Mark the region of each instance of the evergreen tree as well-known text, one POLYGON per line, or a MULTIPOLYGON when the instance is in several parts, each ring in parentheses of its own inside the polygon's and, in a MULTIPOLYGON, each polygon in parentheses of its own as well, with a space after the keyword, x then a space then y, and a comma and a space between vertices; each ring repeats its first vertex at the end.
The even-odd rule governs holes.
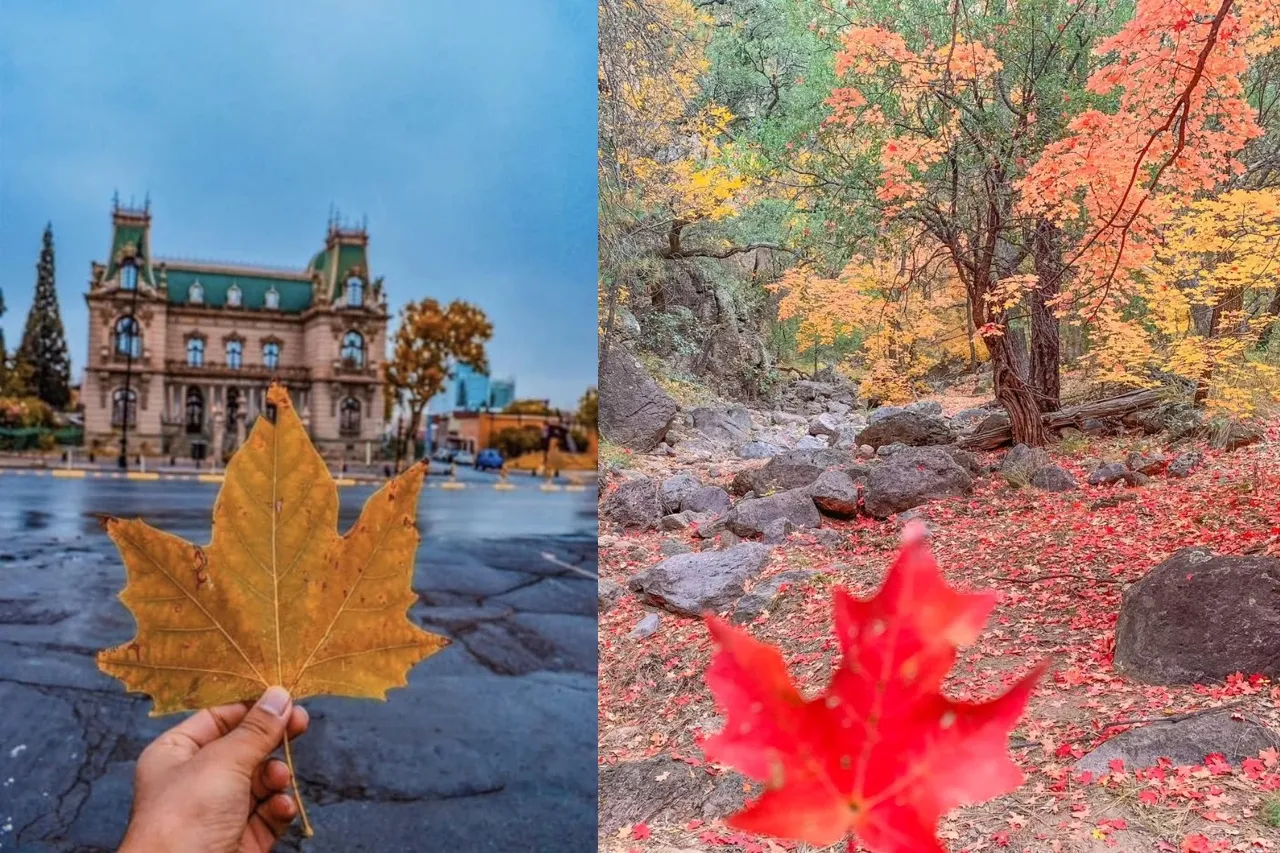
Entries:
POLYGON ((32 370, 28 382, 30 393, 57 409, 65 408, 70 398, 70 367, 64 329, 60 314, 56 293, 53 239, 51 224, 44 231, 42 248, 38 265, 35 295, 26 323, 22 340, 15 360, 26 365, 32 370))

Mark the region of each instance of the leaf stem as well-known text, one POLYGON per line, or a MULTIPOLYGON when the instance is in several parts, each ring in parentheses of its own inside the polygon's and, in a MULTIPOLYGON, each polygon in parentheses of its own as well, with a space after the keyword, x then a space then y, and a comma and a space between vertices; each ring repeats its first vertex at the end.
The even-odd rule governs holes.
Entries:
POLYGON ((303 836, 309 838, 314 835, 314 831, 309 821, 298 787, 297 779, 294 769, 288 735, 286 730, 283 741, 285 757, 293 787, 294 800, 297 804, 302 825, 303 836))

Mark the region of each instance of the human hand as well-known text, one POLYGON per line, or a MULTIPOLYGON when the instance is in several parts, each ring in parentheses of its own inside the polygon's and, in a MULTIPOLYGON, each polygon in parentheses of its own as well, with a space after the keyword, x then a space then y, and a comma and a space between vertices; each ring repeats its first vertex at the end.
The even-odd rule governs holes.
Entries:
POLYGON ((144 750, 136 765, 133 811, 119 853, 157 853, 170 850, 197 853, 266 853, 299 812, 293 799, 283 793, 291 777, 285 762, 267 757, 280 745, 287 726, 290 741, 305 733, 310 719, 302 707, 294 707, 285 689, 273 686, 253 705, 239 703, 202 710, 161 735, 144 750))

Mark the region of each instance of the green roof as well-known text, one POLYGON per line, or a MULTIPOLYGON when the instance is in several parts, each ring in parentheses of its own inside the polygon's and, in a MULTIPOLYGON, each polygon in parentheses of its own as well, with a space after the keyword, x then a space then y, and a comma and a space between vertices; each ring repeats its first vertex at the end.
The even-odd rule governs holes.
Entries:
POLYGON ((121 224, 113 227, 113 239, 110 254, 107 260, 107 269, 106 278, 111 279, 117 271, 117 258, 122 248, 126 245, 132 243, 142 261, 139 268, 140 278, 151 283, 148 277, 151 259, 144 254, 149 247, 144 245, 144 239, 146 232, 146 227, 141 224, 121 224))
POLYGON ((312 289, 310 282, 298 280, 296 274, 282 273, 274 275, 264 270, 249 274, 234 271, 217 272, 204 269, 189 269, 176 266, 166 266, 168 301, 175 304, 189 304, 190 286, 198 280, 203 290, 202 305, 214 307, 227 306, 227 291, 235 283, 241 290, 241 306, 247 309, 264 309, 266 305, 266 294, 273 286, 279 295, 279 310, 285 313, 301 313, 311 306, 312 289))
POLYGON ((358 266, 362 268, 365 276, 369 274, 365 247, 361 245, 340 245, 339 250, 336 277, 333 284, 331 299, 336 301, 341 299, 345 288, 345 283, 352 268, 358 266))

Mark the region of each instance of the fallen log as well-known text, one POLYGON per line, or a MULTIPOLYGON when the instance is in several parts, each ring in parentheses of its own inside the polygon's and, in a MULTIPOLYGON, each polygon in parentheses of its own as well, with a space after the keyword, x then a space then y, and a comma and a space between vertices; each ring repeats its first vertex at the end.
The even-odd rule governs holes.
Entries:
MULTIPOLYGON (((1043 415, 1042 419, 1047 428, 1056 430, 1069 426, 1081 427, 1085 420, 1118 417, 1153 408, 1165 401, 1159 389, 1144 389, 1081 404, 1043 415)), ((957 443, 961 448, 990 450, 1012 442, 1013 438, 1011 428, 1008 424, 975 432, 960 439, 957 443)))

